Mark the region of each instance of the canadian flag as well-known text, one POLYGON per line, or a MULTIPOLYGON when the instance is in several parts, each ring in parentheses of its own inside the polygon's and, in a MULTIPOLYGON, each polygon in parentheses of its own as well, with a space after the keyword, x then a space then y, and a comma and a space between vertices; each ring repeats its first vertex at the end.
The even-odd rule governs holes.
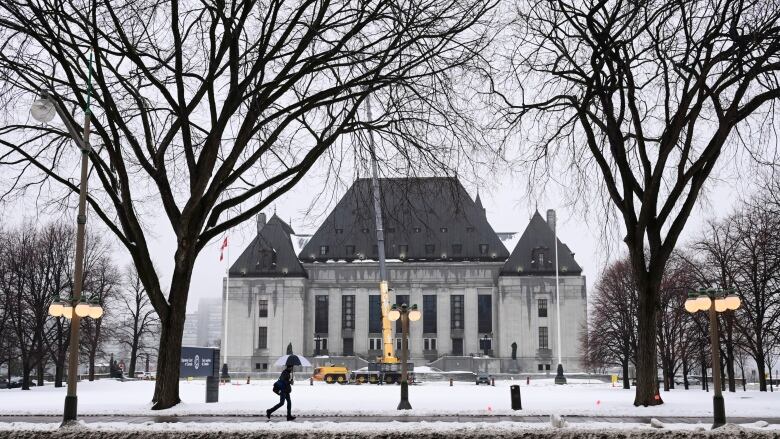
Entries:
POLYGON ((227 235, 224 239, 220 248, 220 259, 218 260, 222 261, 224 256, 224 251, 228 246, 228 239, 227 235))

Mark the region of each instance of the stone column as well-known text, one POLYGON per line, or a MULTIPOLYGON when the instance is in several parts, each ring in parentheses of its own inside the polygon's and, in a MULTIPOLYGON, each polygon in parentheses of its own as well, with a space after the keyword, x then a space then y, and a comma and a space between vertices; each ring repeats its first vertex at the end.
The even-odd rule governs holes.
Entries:
POLYGON ((447 289, 443 288, 437 291, 437 346, 439 355, 451 355, 452 349, 452 342, 450 336, 450 293, 447 289))

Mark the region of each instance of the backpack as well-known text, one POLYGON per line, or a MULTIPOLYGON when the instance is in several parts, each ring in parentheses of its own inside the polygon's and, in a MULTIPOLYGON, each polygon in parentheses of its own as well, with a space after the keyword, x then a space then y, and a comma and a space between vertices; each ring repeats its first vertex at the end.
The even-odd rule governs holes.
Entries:
POLYGON ((273 384, 273 386, 272 390, 275 394, 279 395, 281 392, 286 386, 284 382, 280 379, 273 384))

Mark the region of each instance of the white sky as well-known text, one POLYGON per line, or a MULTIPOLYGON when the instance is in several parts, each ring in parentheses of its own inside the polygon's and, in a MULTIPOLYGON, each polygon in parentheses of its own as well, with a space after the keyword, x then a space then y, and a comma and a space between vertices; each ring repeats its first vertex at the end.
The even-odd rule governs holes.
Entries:
MULTIPOLYGON (((602 226, 594 213, 582 214, 582 202, 572 207, 565 205, 564 189, 551 182, 542 200, 526 199, 526 178, 506 175, 496 175, 494 183, 489 187, 481 187, 479 191, 489 221, 496 232, 523 232, 538 201, 538 208, 543 217, 548 207, 557 209, 559 238, 569 246, 587 277, 587 283, 589 292, 600 272, 610 260, 625 253, 625 247, 621 240, 625 232, 614 233, 605 240, 602 235, 602 226)), ((681 244, 698 236, 705 220, 729 214, 742 195, 749 196, 754 190, 756 172, 749 172, 735 164, 736 160, 723 156, 717 178, 711 178, 706 187, 706 196, 700 200, 683 233, 681 244)), ((316 225, 324 219, 347 188, 340 188, 336 197, 320 197, 321 203, 314 206, 315 213, 319 213, 320 217, 307 219, 305 213, 319 193, 311 189, 322 187, 322 177, 315 172, 275 204, 277 214, 286 221, 290 222, 296 233, 315 233, 316 225)), ((188 311, 195 311, 199 298, 220 297, 222 281, 228 261, 219 262, 220 239, 212 242, 203 250, 196 263, 188 301, 188 311)), ((154 231, 148 238, 153 259, 160 272, 163 287, 169 285, 175 247, 175 239, 165 218, 145 218, 154 231)), ((39 212, 35 210, 35 195, 1 205, 7 224, 19 224, 23 219, 41 224, 51 221, 65 221, 75 225, 75 208, 69 211, 39 212)), ((232 231, 229 239, 231 259, 235 260, 255 235, 255 221, 250 221, 232 231)), ((87 229, 109 236, 97 217, 90 214, 87 229)), ((130 264, 130 259, 125 250, 117 241, 115 259, 119 265, 130 264)), ((463 182, 473 199, 478 189, 463 182)), ((274 207, 266 210, 269 219, 273 213, 274 207)), ((148 213, 156 209, 144 209, 148 213)))

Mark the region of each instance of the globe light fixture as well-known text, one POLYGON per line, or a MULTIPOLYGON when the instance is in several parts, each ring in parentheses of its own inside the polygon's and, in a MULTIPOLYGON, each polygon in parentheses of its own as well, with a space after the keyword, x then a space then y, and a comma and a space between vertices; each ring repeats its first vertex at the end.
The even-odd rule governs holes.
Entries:
POLYGON ((699 305, 697 300, 695 297, 691 298, 689 297, 685 302, 685 310, 690 313, 694 313, 698 311, 699 309, 699 305))
POLYGON ((56 114, 56 108, 54 102, 51 100, 46 92, 42 92, 41 97, 33 102, 30 109, 31 116, 37 121, 43 123, 47 123, 52 121, 56 114))
POLYGON ((83 296, 75 308, 75 311, 76 315, 83 318, 88 316, 90 307, 86 300, 83 296))
POLYGON ((714 304, 716 312, 723 312, 727 310, 728 310, 727 301, 725 298, 718 298, 714 300, 714 304))
POLYGON ((408 317, 410 321, 418 321, 421 317, 421 313, 418 309, 417 305, 415 304, 411 306, 408 317))
POLYGON ((711 304, 711 300, 708 296, 707 294, 701 294, 697 297, 696 301, 699 310, 704 311, 708 310, 710 308, 711 304))
POLYGON ((59 296, 55 296, 52 302, 49 307, 48 311, 51 316, 55 317, 59 317, 63 316, 63 305, 59 296))
POLYGON ((738 295, 732 293, 726 296, 725 301, 728 309, 733 310, 735 310, 739 308, 741 304, 741 301, 738 295))
POLYGON ((88 316, 94 319, 98 319, 102 317, 104 311, 97 298, 93 298, 90 304, 88 312, 88 316))
POLYGON ((388 319, 391 321, 397 321, 400 317, 401 315, 397 305, 393 305, 391 309, 388 314, 388 319))
POLYGON ((68 319, 71 319, 73 315, 73 309, 72 305, 68 302, 64 302, 62 306, 62 316, 68 319))

